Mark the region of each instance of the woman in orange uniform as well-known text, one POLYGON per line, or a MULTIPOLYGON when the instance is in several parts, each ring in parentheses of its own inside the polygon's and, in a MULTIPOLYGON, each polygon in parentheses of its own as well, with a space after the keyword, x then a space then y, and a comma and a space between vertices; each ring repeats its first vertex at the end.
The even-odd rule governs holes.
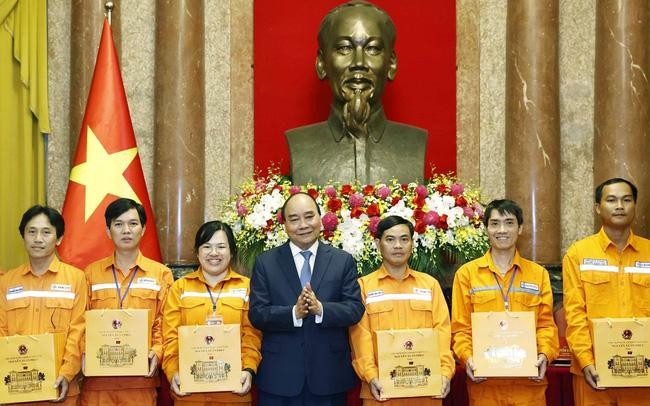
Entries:
POLYGON ((170 383, 171 392, 176 405, 251 405, 250 389, 260 360, 261 333, 252 326, 248 318, 249 282, 249 278, 240 275, 232 269, 231 264, 237 253, 233 232, 229 226, 219 221, 211 221, 202 225, 197 232, 194 246, 200 265, 198 269, 175 282, 168 296, 164 311, 163 333, 164 343, 163 369, 170 383), (220 323, 241 325, 241 343, 242 359, 241 388, 233 392, 185 393, 180 390, 182 383, 179 378, 178 339, 178 327, 185 325, 220 323))

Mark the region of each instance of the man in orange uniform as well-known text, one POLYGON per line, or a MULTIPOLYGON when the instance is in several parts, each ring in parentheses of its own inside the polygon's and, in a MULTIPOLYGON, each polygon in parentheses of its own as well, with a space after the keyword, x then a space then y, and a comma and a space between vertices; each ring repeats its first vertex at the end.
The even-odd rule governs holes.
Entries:
POLYGON ((114 254, 91 264, 85 269, 88 291, 88 309, 150 309, 153 319, 151 335, 150 369, 147 377, 85 377, 82 393, 82 405, 155 405, 157 396, 156 388, 161 384, 157 373, 158 365, 162 357, 162 310, 170 287, 173 282, 172 273, 166 266, 143 256, 139 249, 139 244, 146 227, 146 214, 143 206, 130 199, 120 198, 109 204, 105 212, 106 230, 115 247, 114 254))
POLYGON ((650 398, 650 388, 627 388, 597 389, 598 374, 594 366, 593 341, 589 328, 589 320, 595 318, 650 317, 650 240, 635 235, 631 229, 635 214, 635 206, 638 192, 636 187, 626 179, 614 178, 601 183, 595 190, 595 210, 603 224, 599 232, 575 243, 569 248, 563 260, 564 304, 567 322, 566 338, 574 358, 571 365, 573 376, 575 405, 647 405, 650 398))
POLYGON ((455 274, 452 297, 452 346, 457 359, 466 366, 467 383, 470 405, 487 405, 536 406, 545 404, 545 392, 547 385, 545 377, 547 364, 557 356, 559 348, 557 329, 553 319, 553 297, 548 273, 543 267, 521 257, 516 247, 517 240, 522 231, 523 217, 522 209, 512 200, 493 200, 486 208, 484 219, 491 248, 485 255, 462 266, 455 274), (538 376, 533 378, 493 379, 477 378, 474 373, 471 314, 475 312, 485 312, 530 311, 535 312, 538 376))
POLYGON ((451 335, 448 309, 441 289, 438 283, 432 276, 410 269, 408 264, 413 248, 413 240, 414 226, 407 220, 398 216, 388 216, 378 223, 375 242, 382 256, 382 265, 378 270, 359 279, 362 299, 365 303, 366 310, 360 322, 350 328, 350 337, 353 359, 353 367, 362 381, 361 397, 364 405, 375 405, 383 404, 407 406, 434 405, 442 405, 442 400, 449 392, 451 379, 455 370, 455 366, 450 347, 451 335), (378 356, 375 335, 376 330, 403 329, 417 329, 419 328, 434 328, 438 329, 442 379, 442 394, 439 398, 417 397, 386 400, 383 395, 383 387, 389 382, 381 382, 378 377, 378 356))
MULTIPOLYGON (((80 343, 84 330, 84 315, 86 304, 86 287, 83 273, 73 266, 60 262, 56 255, 55 248, 61 242, 64 232, 64 220, 60 213, 53 208, 36 205, 27 210, 23 215, 19 228, 29 259, 27 263, 7 272, 0 280, 0 336, 40 334, 47 333, 62 333, 67 335, 63 360, 56 383, 61 391, 57 401, 63 401, 63 405, 77 405, 79 398, 79 389, 78 380, 74 379, 81 367, 81 352, 80 343)), ((31 404, 51 405, 50 401, 31 404)))

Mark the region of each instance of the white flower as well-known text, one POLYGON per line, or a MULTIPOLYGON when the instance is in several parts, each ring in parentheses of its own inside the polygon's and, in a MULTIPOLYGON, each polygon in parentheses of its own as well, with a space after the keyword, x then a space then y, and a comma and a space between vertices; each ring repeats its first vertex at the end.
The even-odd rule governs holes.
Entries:
POLYGON ((385 217, 393 215, 400 216, 413 222, 414 222, 413 217, 413 209, 406 207, 404 200, 400 200, 396 205, 392 207, 385 213, 385 217))

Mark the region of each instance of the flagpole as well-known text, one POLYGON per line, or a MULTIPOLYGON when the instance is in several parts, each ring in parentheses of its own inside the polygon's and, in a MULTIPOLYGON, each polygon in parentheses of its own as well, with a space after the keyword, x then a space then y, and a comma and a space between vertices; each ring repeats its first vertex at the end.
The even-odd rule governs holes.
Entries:
POLYGON ((105 3, 105 7, 109 25, 111 25, 112 19, 112 11, 114 7, 114 3, 112 1, 108 1, 105 3))

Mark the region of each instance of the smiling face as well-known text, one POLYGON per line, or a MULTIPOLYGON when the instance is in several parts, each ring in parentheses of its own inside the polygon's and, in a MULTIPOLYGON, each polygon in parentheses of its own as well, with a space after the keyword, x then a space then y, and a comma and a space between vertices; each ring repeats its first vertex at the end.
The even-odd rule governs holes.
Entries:
POLYGON ((222 274, 228 270, 232 257, 231 251, 226 233, 222 230, 217 230, 208 241, 199 246, 197 256, 200 264, 203 271, 212 276, 217 276, 222 274))
POLYGON ((127 251, 137 249, 139 249, 139 243, 145 231, 145 227, 141 224, 139 215, 136 209, 133 208, 128 210, 113 220, 111 221, 110 228, 107 229, 107 233, 109 237, 113 242, 117 251, 127 251))
POLYGON ((599 216, 604 227, 616 229, 625 229, 630 227, 635 217, 635 203, 632 190, 628 184, 621 182, 607 185, 603 187, 601 201, 595 205, 596 212, 599 216))
POLYGON ((386 80, 392 80, 396 74, 397 62, 393 48, 394 29, 388 16, 370 6, 353 6, 342 8, 330 17, 331 21, 322 28, 321 42, 316 65, 317 73, 320 79, 328 78, 335 102, 340 107, 351 100, 360 99, 368 102, 373 109, 381 104, 381 100, 386 80))
POLYGON ((303 250, 310 248, 316 241, 319 238, 321 226, 321 218, 315 203, 308 195, 302 194, 295 194, 286 204, 284 212, 285 230, 290 240, 297 246, 303 250))
POLYGON ((55 247, 60 244, 61 239, 56 237, 56 229, 45 214, 38 214, 28 221, 25 227, 23 238, 25 248, 30 259, 39 259, 51 257, 55 254, 55 247))
POLYGON ((381 254, 384 265, 389 269, 403 269, 407 264, 413 249, 413 241, 408 226, 404 224, 398 224, 384 231, 380 239, 375 239, 375 243, 381 254))
POLYGON ((522 226, 518 224, 517 219, 515 215, 507 212, 501 213, 497 210, 491 210, 490 217, 487 222, 487 232, 492 249, 508 251, 515 249, 518 237, 522 232, 522 226))

